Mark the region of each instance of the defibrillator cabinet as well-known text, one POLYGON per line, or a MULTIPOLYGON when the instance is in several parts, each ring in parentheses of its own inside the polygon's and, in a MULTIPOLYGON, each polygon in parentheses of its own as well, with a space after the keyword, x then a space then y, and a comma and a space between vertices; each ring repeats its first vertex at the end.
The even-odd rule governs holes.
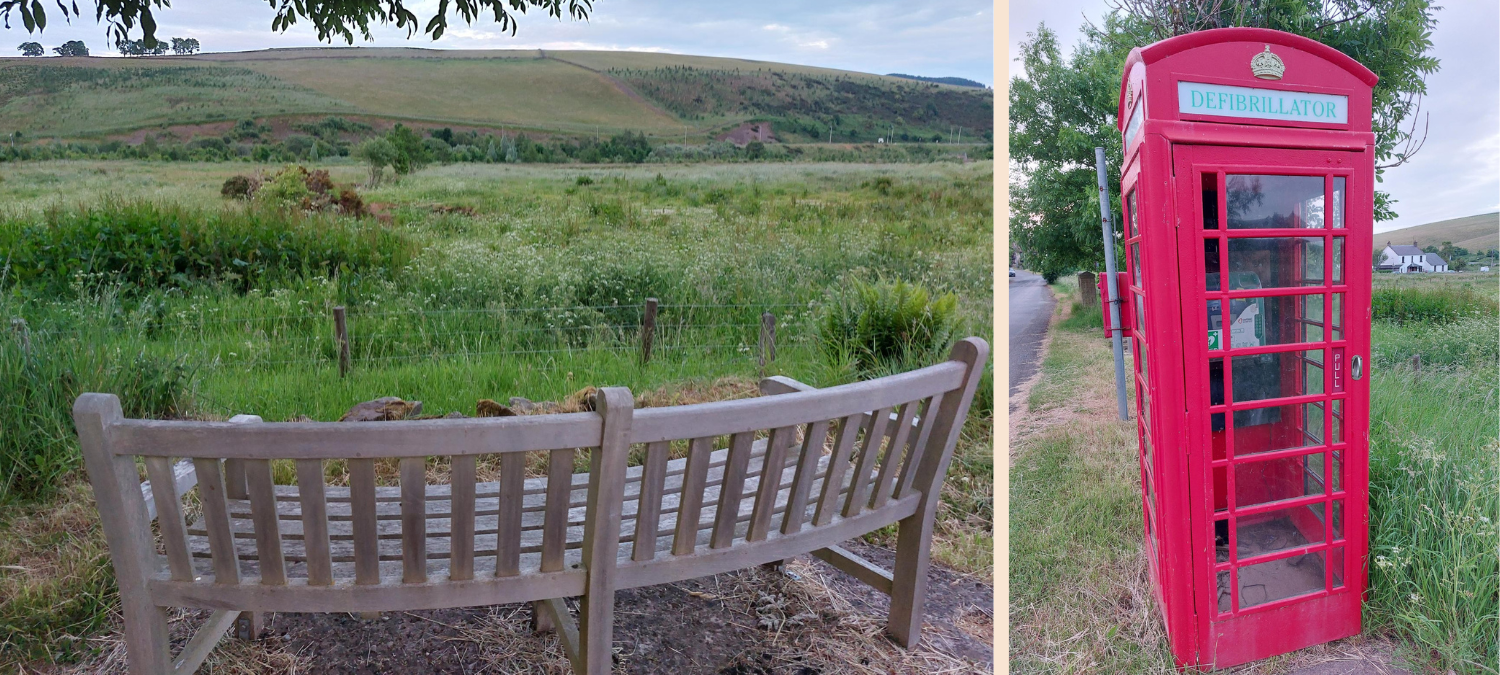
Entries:
POLYGON ((1138 425, 1143 523, 1155 598, 1179 667, 1224 668, 1359 633, 1367 545, 1368 376, 1375 138, 1371 130, 1371 93, 1377 79, 1367 68, 1328 46, 1289 33, 1234 27, 1191 33, 1133 50, 1126 63, 1117 111, 1124 148, 1121 189, 1126 266, 1120 288, 1128 301, 1138 425))

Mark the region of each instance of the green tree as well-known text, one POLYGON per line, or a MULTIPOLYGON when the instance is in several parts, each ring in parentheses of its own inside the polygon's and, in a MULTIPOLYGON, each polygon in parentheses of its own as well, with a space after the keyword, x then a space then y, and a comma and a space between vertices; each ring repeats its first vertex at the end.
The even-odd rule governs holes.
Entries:
POLYGON ((398 175, 405 175, 421 169, 431 161, 430 149, 423 143, 423 138, 410 128, 401 123, 397 123, 386 135, 386 139, 395 150, 396 155, 391 165, 398 175))
MULTIPOLYGON (((406 30, 408 39, 420 30, 436 40, 442 37, 449 24, 450 13, 468 25, 488 17, 514 36, 517 28, 517 15, 536 9, 560 20, 565 11, 573 20, 587 20, 593 0, 463 0, 437 3, 436 11, 424 21, 406 6, 405 0, 347 0, 339 2, 268 1, 275 12, 270 29, 282 33, 303 19, 312 24, 319 40, 330 41, 336 36, 352 44, 356 31, 366 40, 372 40, 371 23, 393 24, 406 30)), ((94 0, 96 20, 107 24, 106 33, 114 46, 127 41, 138 26, 143 44, 150 50, 157 45, 155 11, 169 7, 169 0, 94 0)), ((0 18, 8 30, 12 13, 18 14, 27 33, 40 33, 47 26, 47 10, 39 0, 0 0, 0 18)), ((59 1, 56 6, 63 19, 84 18, 77 2, 69 4, 59 1)))
POLYGON ((74 40, 66 42, 60 46, 53 49, 54 52, 60 56, 89 56, 89 50, 82 41, 74 40))
POLYGON ((31 41, 22 43, 17 47, 24 57, 31 57, 42 56, 46 53, 41 43, 31 41))
POLYGON ((384 168, 394 164, 398 155, 396 148, 385 137, 376 137, 365 141, 354 149, 353 156, 366 164, 370 172, 370 185, 378 185, 381 180, 384 168))
POLYGON ((173 37, 171 40, 171 49, 175 55, 190 55, 195 53, 200 50, 200 44, 198 40, 193 38, 181 38, 173 37))
MULTIPOLYGON (((1012 78, 1010 112, 1012 175, 1012 238, 1030 268, 1051 276, 1077 269, 1098 269, 1102 260, 1093 148, 1102 145, 1115 165, 1120 161, 1120 139, 1115 117, 1123 61, 1132 48, 1196 30, 1236 26, 1262 27, 1303 35, 1339 50, 1370 68, 1381 79, 1373 93, 1377 173, 1410 160, 1426 137, 1419 103, 1426 91, 1424 77, 1438 69, 1438 61, 1429 54, 1436 9, 1428 0, 1342 0, 1335 2, 1284 0, 1227 3, 1192 0, 1116 0, 1102 25, 1086 25, 1070 57, 1064 60, 1054 33, 1042 25, 1022 45, 1022 74, 1012 78)), ((1388 193, 1375 192, 1376 220, 1395 218, 1388 193)), ((1110 202, 1118 226, 1118 167, 1112 165, 1108 181, 1110 202)))

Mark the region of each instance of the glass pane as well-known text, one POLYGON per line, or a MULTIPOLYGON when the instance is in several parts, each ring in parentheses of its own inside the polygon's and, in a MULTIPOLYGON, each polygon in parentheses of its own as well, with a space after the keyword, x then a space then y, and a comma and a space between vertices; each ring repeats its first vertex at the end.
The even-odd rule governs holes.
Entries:
POLYGON ((1204 248, 1205 253, 1204 260, 1206 291, 1219 291, 1220 251, 1220 239, 1205 239, 1204 248))
POLYGON ((1344 207, 1344 201, 1346 179, 1343 177, 1333 177, 1333 183, 1332 206, 1331 212, 1332 228, 1345 228, 1344 207))
POLYGON ((1324 228, 1324 180, 1320 176, 1231 175, 1226 178, 1226 198, 1228 225, 1229 229, 1258 228, 1324 228))
POLYGON ((1125 215, 1126 225, 1126 238, 1132 238, 1138 235, 1136 223, 1136 214, 1135 193, 1133 189, 1126 199, 1127 210, 1125 215))
POLYGON ((1332 298, 1331 339, 1336 341, 1343 339, 1342 325, 1343 311, 1343 293, 1333 293, 1332 298))
POLYGON ((1238 569, 1240 608, 1247 608, 1311 592, 1319 591, 1324 588, 1324 551, 1310 553, 1244 567, 1238 569))
POLYGON ((1233 400, 1238 402, 1323 393, 1323 349, 1234 357, 1232 374, 1233 386, 1233 400))
POLYGON ((1318 286, 1323 285, 1324 239, 1309 237, 1285 237, 1281 238, 1244 238, 1230 239, 1228 244, 1229 290, 1318 286))
POLYGON ((1331 472, 1332 482, 1332 489, 1335 493, 1343 489, 1342 473, 1343 467, 1341 454, 1342 450, 1335 450, 1331 452, 1332 464, 1331 472))
POLYGON ((1336 547, 1331 550, 1329 557, 1331 570, 1332 588, 1339 588, 1344 586, 1344 549, 1341 547, 1336 547))
POLYGON ((1207 230, 1219 230, 1218 217, 1218 201, 1217 174, 1203 174, 1201 180, 1202 208, 1203 227, 1207 230))
POLYGON ((1336 540, 1342 539, 1344 535, 1343 522, 1343 500, 1334 500, 1332 507, 1332 526, 1333 538, 1336 540))
POLYGON ((1333 413, 1332 420, 1332 437, 1333 443, 1339 443, 1343 442, 1343 399, 1337 399, 1332 402, 1332 409, 1333 413))
MULTIPOLYGON (((1210 406, 1219 406, 1224 404, 1223 358, 1214 358, 1209 361, 1210 406)), ((1213 413, 1211 417, 1211 432, 1221 432, 1225 429, 1224 413, 1213 413)))
POLYGON ((1231 583, 1229 571, 1221 571, 1217 573, 1218 595, 1218 611, 1221 613, 1227 613, 1231 611, 1231 583))
POLYGON ((1255 556, 1273 553, 1324 541, 1324 527, 1320 512, 1322 503, 1314 505, 1305 505, 1238 519, 1236 530, 1236 554, 1238 560, 1244 560, 1255 556))
MULTIPOLYGON (((1213 505, 1215 513, 1220 513, 1227 512, 1228 507, 1226 473, 1228 467, 1223 466, 1213 467, 1214 499, 1213 505)), ((1224 555, 1227 556, 1227 543, 1224 543, 1225 549, 1224 555)), ((1222 563, 1227 557, 1219 559, 1222 563)), ((1227 534, 1227 525, 1225 531, 1227 534)))
POLYGON ((1140 242, 1130 244, 1130 263, 1133 282, 1136 287, 1142 287, 1141 278, 1140 242))
MULTIPOLYGON (((1323 341, 1323 295, 1305 295, 1300 296, 1277 296, 1258 298, 1239 298, 1230 301, 1229 346, 1233 348, 1249 348, 1274 345, 1323 341)), ((1219 300, 1209 300, 1210 313, 1217 308, 1219 300)), ((1218 327, 1210 324, 1210 331, 1218 327)))
POLYGON ((1234 495, 1236 509, 1277 501, 1315 495, 1324 493, 1321 483, 1323 453, 1286 457, 1264 461, 1234 464, 1234 495))
POLYGON ((1320 403, 1305 403, 1237 411, 1234 414, 1235 433, 1234 442, 1236 456, 1241 456, 1283 450, 1321 446, 1324 428, 1320 403))
POLYGON ((1332 248, 1332 284, 1340 284, 1344 283, 1344 259, 1345 237, 1334 237, 1332 248))
POLYGON ((1145 306, 1144 296, 1140 294, 1134 294, 1134 312, 1137 330, 1137 334, 1143 336, 1145 332, 1144 324, 1145 306))

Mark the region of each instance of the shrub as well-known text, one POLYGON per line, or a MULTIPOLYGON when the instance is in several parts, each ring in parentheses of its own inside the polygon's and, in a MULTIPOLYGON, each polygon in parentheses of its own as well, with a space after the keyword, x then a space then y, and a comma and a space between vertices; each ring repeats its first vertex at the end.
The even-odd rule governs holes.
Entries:
POLYGON ((855 281, 851 292, 842 295, 828 304, 818 319, 817 329, 821 348, 830 361, 849 363, 855 372, 866 377, 887 370, 901 370, 940 355, 951 343, 957 322, 957 297, 950 293, 933 298, 925 288, 904 281, 868 283, 855 281))
POLYGON ((250 176, 236 175, 226 179, 221 188, 221 195, 226 198, 237 199, 248 199, 252 197, 259 186, 259 180, 250 176))
POLYGON ((578 186, 588 186, 594 184, 592 178, 586 175, 581 175, 576 178, 575 183, 578 186))
POLYGON ((351 221, 293 210, 254 208, 245 209, 195 210, 176 205, 116 201, 97 206, 49 210, 38 220, 24 215, 0 221, 0 250, 7 250, 11 260, 11 282, 55 293, 77 293, 76 288, 121 284, 134 293, 161 287, 188 288, 203 281, 223 281, 241 293, 275 278, 317 274, 393 274, 410 260, 415 246, 403 236, 379 227, 364 228, 351 221))
POLYGON ((288 166, 265 180, 255 194, 255 200, 274 206, 285 208, 310 208, 314 193, 308 186, 309 173, 302 166, 288 166))

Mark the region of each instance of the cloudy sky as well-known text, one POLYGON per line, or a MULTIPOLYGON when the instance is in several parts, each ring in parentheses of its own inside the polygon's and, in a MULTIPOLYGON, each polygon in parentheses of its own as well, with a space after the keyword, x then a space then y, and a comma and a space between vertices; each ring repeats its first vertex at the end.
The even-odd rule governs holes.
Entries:
MULTIPOLYGON (((1428 78, 1423 110, 1430 114, 1430 129, 1425 147, 1408 164, 1386 171, 1381 187, 1396 199, 1397 220, 1375 224, 1377 233, 1430 222, 1500 210, 1500 46, 1495 38, 1500 27, 1500 3, 1485 1, 1444 3, 1433 36, 1434 52, 1442 68, 1428 78)), ((1043 21, 1057 32, 1066 54, 1077 40, 1085 16, 1098 23, 1108 10, 1105 0, 1012 0, 1007 48, 1011 68, 1018 68, 1019 43, 1043 21)))
MULTIPOLYGON (((451 17, 449 32, 436 44, 422 34, 408 41, 404 32, 391 27, 376 30, 373 46, 413 46, 451 48, 521 48, 643 50, 767 60, 871 72, 964 77, 993 85, 993 12, 989 0, 963 0, 941 3, 827 1, 815 3, 779 0, 739 3, 660 0, 595 0, 593 14, 588 22, 558 21, 544 15, 524 17, 514 39, 490 21, 469 26, 451 17)), ((211 2, 179 2, 157 13, 158 35, 199 38, 205 51, 231 51, 320 44, 306 21, 281 34, 269 31, 273 12, 265 0, 215 0, 211 2)), ((103 27, 94 22, 90 3, 79 3, 86 17, 69 25, 54 17, 38 41, 49 48, 69 39, 83 39, 95 54, 108 53, 103 27)), ((12 45, 29 39, 17 14, 12 16, 10 30, 0 29, 12 45)), ((408 7, 424 20, 432 14, 437 0, 408 0, 408 7)), ((57 11, 52 2, 43 2, 52 15, 57 11)))

